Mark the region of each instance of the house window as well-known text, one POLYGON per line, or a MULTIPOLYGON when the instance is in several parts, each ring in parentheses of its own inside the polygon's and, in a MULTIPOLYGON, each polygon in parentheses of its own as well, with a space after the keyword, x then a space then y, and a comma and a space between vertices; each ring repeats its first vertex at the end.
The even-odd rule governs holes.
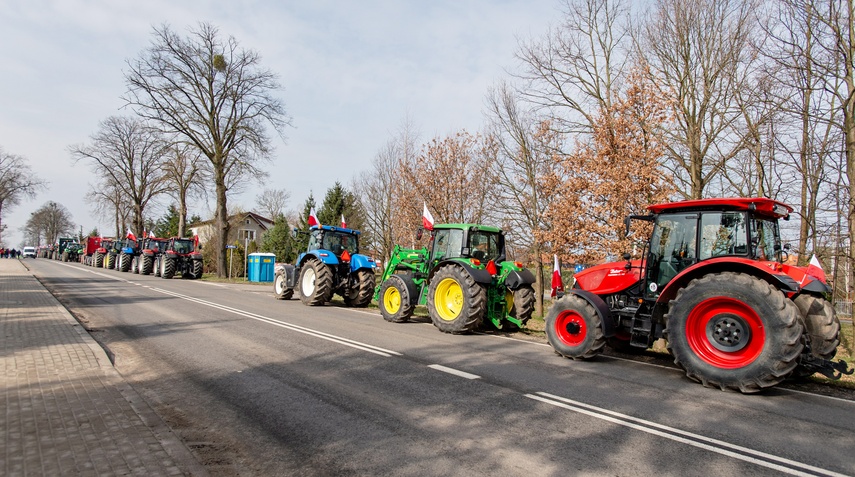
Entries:
POLYGON ((242 230, 239 230, 239 239, 241 240, 245 240, 254 241, 256 236, 255 230, 244 229, 240 229, 242 230))

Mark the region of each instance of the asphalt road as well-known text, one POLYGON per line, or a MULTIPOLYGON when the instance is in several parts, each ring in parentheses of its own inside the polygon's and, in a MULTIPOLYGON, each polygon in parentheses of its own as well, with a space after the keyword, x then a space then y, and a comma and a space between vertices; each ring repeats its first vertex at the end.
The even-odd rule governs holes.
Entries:
POLYGON ((548 345, 490 335, 445 335, 425 321, 403 324, 386 323, 377 312, 332 306, 309 308, 296 301, 275 301, 271 287, 221 285, 181 279, 168 280, 45 260, 26 261, 40 279, 114 355, 116 368, 165 420, 213 475, 522 475, 526 476, 603 475, 855 475, 855 402, 776 388, 757 396, 710 390, 688 380, 678 370, 607 357, 588 362, 559 359, 548 345))

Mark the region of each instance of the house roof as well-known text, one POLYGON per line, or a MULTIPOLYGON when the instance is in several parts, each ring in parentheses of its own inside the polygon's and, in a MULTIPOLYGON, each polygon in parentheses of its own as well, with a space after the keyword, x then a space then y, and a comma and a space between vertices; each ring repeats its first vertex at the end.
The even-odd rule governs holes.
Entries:
MULTIPOLYGON (((262 229, 266 230, 270 228, 274 225, 274 221, 253 212, 243 212, 245 213, 231 215, 227 218, 231 222, 238 218, 242 221, 248 218, 251 219, 259 225, 262 229)), ((194 228, 214 224, 215 220, 214 219, 188 224, 188 228, 192 227, 194 228)))

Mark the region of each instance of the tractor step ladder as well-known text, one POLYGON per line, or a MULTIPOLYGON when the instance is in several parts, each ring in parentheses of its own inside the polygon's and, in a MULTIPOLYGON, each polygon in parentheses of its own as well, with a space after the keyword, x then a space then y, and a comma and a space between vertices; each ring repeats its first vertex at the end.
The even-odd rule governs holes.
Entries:
POLYGON ((640 316, 633 316, 632 321, 630 343, 632 346, 645 348, 649 348, 653 340, 653 321, 650 317, 640 316))

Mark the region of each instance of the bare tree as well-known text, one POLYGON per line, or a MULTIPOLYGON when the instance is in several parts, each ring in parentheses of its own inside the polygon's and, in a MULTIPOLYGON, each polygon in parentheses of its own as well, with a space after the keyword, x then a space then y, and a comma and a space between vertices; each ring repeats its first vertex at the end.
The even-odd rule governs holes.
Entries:
MULTIPOLYGON (((116 194, 128 200, 126 204, 116 203, 117 208, 123 206, 132 210, 132 230, 141 235, 144 228, 145 209, 154 198, 166 190, 165 173, 162 163, 166 150, 166 145, 159 134, 147 127, 138 118, 120 117, 113 116, 100 123, 99 131, 92 136, 89 144, 71 146, 71 152, 74 162, 84 161, 89 163, 95 176, 105 178, 115 190, 116 194)), ((103 184, 92 186, 99 190, 103 184)))
POLYGON ((375 156, 370 170, 362 172, 352 186, 355 194, 360 201, 365 212, 365 223, 366 229, 363 233, 363 237, 368 239, 365 246, 377 252, 384 261, 388 261, 396 242, 392 224, 396 222, 395 193, 398 189, 397 185, 400 181, 400 164, 413 162, 417 155, 417 147, 416 143, 418 135, 411 120, 407 118, 402 123, 398 131, 375 156))
POLYGON ((229 230, 227 196, 230 188, 240 179, 258 175, 257 161, 269 157, 271 146, 264 125, 270 125, 280 136, 290 123, 281 101, 272 95, 280 87, 275 74, 260 67, 259 53, 241 48, 233 36, 223 41, 217 28, 203 22, 184 39, 166 26, 155 28, 153 44, 136 59, 128 62, 129 70, 125 74, 128 90, 125 99, 141 116, 154 122, 166 133, 174 134, 197 147, 209 161, 216 197, 215 221, 217 230, 216 247, 218 276, 224 276, 227 264, 225 248, 229 230))
POLYGON ((60 236, 73 234, 75 230, 75 226, 70 213, 66 207, 53 201, 49 201, 32 213, 25 227, 28 236, 38 238, 45 237, 45 244, 55 244, 60 236))
POLYGON ((85 195, 84 200, 92 206, 97 216, 100 218, 113 221, 114 227, 114 231, 115 237, 120 237, 124 234, 129 222, 131 209, 125 206, 128 200, 124 195, 121 189, 115 185, 112 181, 105 181, 100 186, 91 188, 85 195))
POLYGON ((497 193, 499 197, 496 205, 502 209, 502 223, 514 245, 524 249, 537 270, 535 283, 536 315, 543 315, 544 262, 550 262, 547 255, 551 248, 541 237, 549 228, 545 213, 549 205, 555 198, 556 189, 545 187, 544 178, 560 174, 558 156, 563 148, 563 135, 554 131, 549 120, 536 116, 534 112, 526 109, 520 98, 507 83, 499 83, 488 95, 488 104, 492 133, 498 144, 498 155, 492 172, 498 181, 497 193))
POLYGON ((168 152, 168 159, 163 163, 165 184, 172 187, 168 187, 169 193, 177 200, 178 220, 178 227, 177 236, 182 237, 186 236, 186 229, 188 214, 188 201, 191 196, 205 194, 204 183, 207 177, 206 171, 200 151, 195 146, 191 146, 184 143, 173 143, 168 152))
POLYGON ((27 197, 34 198, 36 193, 44 187, 45 182, 35 176, 25 158, 17 155, 6 153, 0 146, 0 240, 5 227, 2 223, 3 214, 10 208, 19 204, 22 198, 27 197))
POLYGON ((259 213, 263 214, 268 218, 275 221, 280 215, 283 215, 290 197, 290 192, 284 189, 265 189, 255 198, 259 213))
POLYGON ((751 89, 748 64, 757 56, 753 35, 759 26, 754 15, 758 7, 757 0, 659 0, 652 15, 642 28, 638 54, 650 65, 653 83, 659 86, 661 97, 673 98, 673 121, 664 127, 666 152, 669 159, 667 166, 676 181, 680 192, 688 198, 702 198, 710 184, 724 172, 726 163, 746 148, 746 132, 740 129, 743 109, 736 104, 736 91, 751 89))
POLYGON ((551 111, 551 115, 565 132, 590 133, 596 118, 597 111, 609 109, 612 103, 612 97, 625 73, 628 52, 631 48, 629 32, 627 3, 623 0, 565 0, 564 23, 558 28, 551 30, 544 38, 521 44, 516 56, 523 62, 524 71, 518 76, 525 81, 525 87, 519 92, 531 103, 551 111))

